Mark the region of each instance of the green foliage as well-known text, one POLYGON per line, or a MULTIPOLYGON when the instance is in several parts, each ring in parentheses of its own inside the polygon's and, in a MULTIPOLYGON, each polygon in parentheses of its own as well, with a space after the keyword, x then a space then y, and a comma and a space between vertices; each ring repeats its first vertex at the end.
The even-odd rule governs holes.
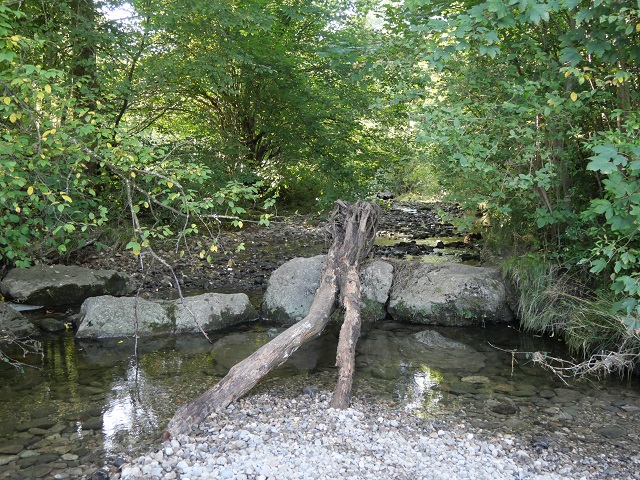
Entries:
POLYGON ((0 46, 0 84, 4 88, 0 100, 2 155, 0 162, 0 200, 6 207, 0 219, 0 226, 4 233, 0 238, 0 262, 28 266, 37 252, 33 247, 54 248, 63 254, 71 241, 71 236, 79 233, 86 238, 88 228, 101 225, 107 218, 107 210, 96 198, 97 183, 84 175, 88 158, 81 145, 93 137, 97 127, 96 113, 77 105, 76 99, 69 94, 69 88, 62 84, 62 72, 52 69, 46 69, 22 61, 30 50, 43 44, 27 37, 12 34, 11 26, 20 15, 4 6, 0 8, 0 37, 4 38, 0 46))
POLYGON ((598 130, 617 126, 611 120, 627 121, 626 114, 638 100, 635 92, 639 54, 637 5, 633 2, 600 2, 594 7, 588 2, 553 1, 485 2, 461 2, 413 1, 406 4, 408 8, 391 6, 388 14, 401 37, 412 39, 404 54, 408 64, 415 57, 410 74, 402 77, 407 97, 421 104, 412 110, 423 161, 432 167, 453 199, 470 203, 485 203, 497 221, 503 224, 518 218, 524 222, 513 229, 536 228, 555 244, 563 241, 562 230, 580 221, 579 213, 597 187, 597 180, 585 170, 583 161, 587 154, 583 140, 598 130), (420 74, 425 89, 407 89, 405 83, 420 84, 420 74))
MULTIPOLYGON (((14 34, 26 17, 21 12, 2 5, 0 9, 0 84, 3 89, 0 101, 2 156, 0 160, 0 200, 7 207, 0 216, 0 262, 6 265, 27 266, 45 256, 66 254, 71 247, 80 247, 97 234, 107 221, 125 215, 131 217, 134 237, 125 247, 137 254, 149 246, 152 238, 180 237, 197 231, 197 223, 208 225, 227 219, 240 229, 247 205, 253 205, 261 196, 262 183, 242 184, 233 180, 219 186, 206 187, 211 177, 211 170, 196 159, 174 155, 177 146, 150 141, 145 136, 113 125, 111 121, 114 106, 100 100, 100 92, 92 76, 74 77, 73 60, 68 70, 45 68, 29 62, 51 46, 46 40, 14 34)), ((261 223, 269 223, 267 209, 273 206, 273 197, 264 197, 261 223)))
POLYGON ((611 288, 621 299, 615 306, 627 315, 638 315, 640 311, 640 278, 638 272, 640 261, 640 241, 638 237, 638 223, 640 219, 640 194, 638 190, 640 183, 640 118, 636 114, 628 117, 625 130, 610 131, 603 133, 586 144, 593 153, 586 168, 597 173, 601 183, 601 195, 591 201, 591 205, 582 212, 582 217, 593 225, 587 232, 593 243, 589 253, 590 271, 595 274, 601 274, 606 271, 611 279, 611 288))
POLYGON ((321 198, 352 197, 364 189, 377 163, 389 159, 376 154, 379 133, 361 128, 369 116, 372 93, 379 86, 368 74, 369 62, 366 57, 361 14, 349 13, 349 5, 342 1, 306 2, 270 2, 256 0, 237 4, 214 1, 134 3, 141 15, 137 62, 126 78, 110 78, 109 83, 124 86, 139 105, 134 109, 129 108, 120 121, 131 129, 150 128, 156 137, 175 140, 197 139, 200 159, 213 173, 212 179, 219 187, 229 180, 250 181, 263 180, 265 189, 280 193, 283 199, 312 204, 321 198), (306 198, 293 199, 297 191, 306 198))
POLYGON ((386 69, 397 74, 396 98, 405 102, 417 142, 416 154, 422 165, 414 171, 432 171, 449 198, 473 212, 478 205, 485 207, 494 231, 488 238, 511 239, 516 251, 523 243, 572 271, 579 271, 592 288, 600 288, 601 302, 564 293, 562 281, 538 268, 529 269, 524 296, 530 288, 536 298, 524 299, 528 310, 520 312, 533 329, 555 329, 557 324, 585 353, 625 342, 622 332, 635 330, 640 298, 638 267, 639 246, 636 233, 638 221, 638 112, 640 105, 640 5, 634 1, 527 0, 502 2, 497 0, 455 2, 416 0, 388 5, 385 15, 391 37, 386 47, 396 55, 396 64, 386 69), (560 312, 575 309, 583 318, 572 317, 573 327, 562 326, 560 312), (548 290, 560 286, 558 296, 548 290), (587 263, 590 269, 573 269, 587 263), (534 284, 537 276, 545 287, 534 284))

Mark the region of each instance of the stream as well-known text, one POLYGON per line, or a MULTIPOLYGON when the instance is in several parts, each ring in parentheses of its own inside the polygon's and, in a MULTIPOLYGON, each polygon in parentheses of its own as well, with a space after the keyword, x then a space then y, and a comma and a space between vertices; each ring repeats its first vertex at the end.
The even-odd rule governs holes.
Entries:
MULTIPOLYGON (((284 329, 256 322, 211 335, 212 346, 201 336, 140 339, 135 357, 133 338, 97 342, 77 341, 71 332, 43 338, 44 356, 24 359, 32 367, 22 376, 6 366, 0 372, 0 477, 10 479, 45 478, 88 478, 102 464, 116 462, 123 453, 133 455, 158 444, 163 429, 179 405, 192 399, 219 381, 231 367, 284 329)), ((565 356, 563 346, 554 339, 535 337, 506 326, 478 328, 429 328, 447 338, 471 347, 456 353, 442 351, 426 355, 414 336, 426 327, 386 322, 366 326, 358 344, 357 367, 354 397, 379 402, 426 417, 459 422, 487 431, 523 432, 531 436, 531 443, 544 446, 573 437, 574 441, 615 445, 616 449, 632 449, 637 441, 640 394, 636 380, 625 382, 610 380, 606 382, 569 381, 568 385, 555 375, 532 364, 527 353, 512 354, 507 351, 529 352, 542 351, 554 356, 565 356)), ((333 322, 321 337, 304 346, 254 390, 266 393, 290 384, 289 394, 303 394, 304 388, 332 390, 336 380, 335 357, 339 324, 333 322)))
MULTIPOLYGON (((42 336, 43 354, 19 359, 28 365, 23 376, 7 365, 0 365, 0 479, 105 479, 105 464, 115 472, 123 457, 136 455, 159 444, 162 431, 178 406, 187 403, 217 383, 233 365, 285 330, 281 327, 261 321, 210 334, 211 344, 200 334, 175 337, 129 338, 95 341, 76 340, 72 331, 42 336)), ((531 362, 533 351, 564 359, 570 358, 561 341, 520 332, 515 325, 466 328, 443 328, 403 324, 387 320, 364 326, 357 348, 354 396, 362 401, 378 402, 416 416, 467 425, 490 437, 498 432, 524 436, 533 450, 557 449, 599 451, 639 465, 640 393, 637 378, 594 381, 563 379, 531 362), (428 348, 422 340, 426 334, 457 343, 453 348, 428 348)), ((318 390, 332 391, 336 380, 335 355, 340 323, 333 320, 321 336, 305 345, 250 392, 295 396, 318 390)), ((422 256, 424 261, 452 260, 478 262, 477 250, 447 230, 436 236, 424 235, 422 239, 398 232, 379 237, 377 255, 399 258, 422 256)), ((251 300, 258 304, 260 297, 255 294, 251 300)), ((613 472, 603 478, 617 478, 613 472)))

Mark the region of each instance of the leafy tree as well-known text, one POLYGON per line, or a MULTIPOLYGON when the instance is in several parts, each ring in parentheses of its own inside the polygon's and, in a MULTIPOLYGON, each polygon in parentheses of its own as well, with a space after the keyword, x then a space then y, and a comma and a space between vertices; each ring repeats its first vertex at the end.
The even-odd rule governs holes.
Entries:
MULTIPOLYGON (((241 198, 255 200, 259 196, 255 186, 229 183, 209 197, 203 199, 196 189, 209 179, 210 171, 196 162, 183 162, 173 158, 169 149, 153 145, 144 137, 119 128, 114 120, 118 111, 108 95, 102 95, 103 76, 98 70, 100 55, 80 48, 76 56, 63 54, 80 43, 74 35, 83 35, 96 26, 94 13, 61 8, 59 17, 48 17, 48 11, 41 11, 48 20, 60 19, 58 27, 42 22, 30 10, 33 4, 24 4, 28 13, 3 5, 0 10, 0 71, 3 156, 0 165, 0 198, 7 207, 0 218, 3 234, 0 238, 2 261, 5 265, 27 266, 35 260, 56 253, 60 255, 87 242, 110 219, 126 212, 132 220, 133 237, 128 246, 136 254, 149 245, 151 237, 180 236, 194 231, 209 219, 217 221, 226 216, 240 226, 241 198), (156 218, 155 222, 140 221, 140 217, 156 218)), ((209 250, 205 249, 201 254, 215 251, 215 238, 209 250)), ((73 1, 66 7, 77 6, 73 1)))
POLYGON ((221 180, 235 177, 247 182, 257 178, 265 179, 270 187, 290 195, 299 184, 306 185, 297 190, 312 198, 330 192, 349 195, 358 191, 373 174, 369 162, 363 159, 368 151, 375 149, 375 142, 362 135, 363 120, 370 116, 371 93, 366 75, 367 66, 358 34, 365 29, 358 15, 345 16, 346 5, 342 2, 255 2, 173 2, 139 5, 139 10, 148 12, 149 45, 141 60, 140 89, 134 96, 142 100, 128 120, 139 119, 144 126, 153 122, 153 131, 164 138, 196 138, 198 153, 221 180))
POLYGON ((606 271, 610 275, 590 278, 592 285, 610 286, 626 316, 618 317, 631 334, 638 331, 638 287, 637 190, 638 129, 640 34, 639 8, 636 1, 531 0, 450 2, 413 0, 388 7, 385 17, 391 40, 388 47, 399 53, 404 70, 399 88, 413 104, 420 102, 412 110, 423 163, 433 169, 451 198, 470 205, 485 204, 495 224, 507 227, 515 238, 525 238, 567 267, 588 263, 595 275, 606 271))

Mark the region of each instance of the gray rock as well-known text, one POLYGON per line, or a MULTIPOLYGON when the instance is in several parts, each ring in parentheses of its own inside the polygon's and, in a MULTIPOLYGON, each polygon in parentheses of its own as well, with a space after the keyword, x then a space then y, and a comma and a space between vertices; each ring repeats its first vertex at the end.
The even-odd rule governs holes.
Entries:
POLYGON ((552 403, 561 404, 567 404, 571 405, 580 399, 583 395, 580 391, 564 388, 554 388, 553 390, 556 396, 550 399, 552 403))
POLYGON ((506 401, 498 402, 498 404, 490 408, 491 411, 500 415, 512 415, 518 412, 518 408, 516 405, 506 401))
POLYGON ((102 338, 130 336, 136 332, 136 319, 137 321, 137 335, 144 336, 167 334, 200 333, 199 325, 205 331, 213 331, 225 328, 235 324, 257 320, 258 314, 245 293, 229 294, 207 293, 206 294, 185 298, 185 305, 179 300, 154 302, 138 298, 104 296, 89 298, 82 305, 79 317, 80 321, 76 337, 81 338, 102 338))
POLYGON ((468 376, 461 378, 461 381, 466 383, 479 384, 488 384, 491 382, 489 378, 485 376, 477 375, 471 375, 473 376, 468 376))
MULTIPOLYGON (((308 258, 298 257, 287 262, 274 271, 268 282, 267 288, 261 308, 262 315, 265 319, 287 325, 293 324, 303 319, 308 314, 316 292, 320 284, 322 266, 326 258, 326 254, 308 258)), ((393 267, 390 263, 382 261, 373 261, 363 266, 360 274, 363 304, 361 315, 363 321, 373 321, 385 318, 386 314, 385 305, 388 300, 393 278, 393 267)))
POLYGON ((322 263, 326 260, 326 255, 319 255, 309 258, 298 257, 286 262, 273 272, 268 282, 267 287, 261 309, 262 316, 268 320, 284 324, 293 324, 303 319, 309 312, 315 294, 320 284, 322 263))
POLYGON ((64 331, 67 328, 64 322, 54 318, 47 318, 36 320, 34 322, 40 330, 53 333, 54 332, 64 331))
POLYGON ((393 265, 387 262, 379 260, 375 260, 363 266, 360 273, 362 300, 362 307, 361 316, 363 322, 381 320, 385 318, 387 314, 386 308, 393 281, 393 275, 394 269, 393 265))
POLYGON ((595 432, 607 438, 614 439, 622 437, 627 435, 624 429, 618 425, 613 424, 613 425, 606 426, 599 428, 595 428, 595 432))
POLYGON ((516 389, 516 390, 512 392, 512 395, 518 397, 531 397, 537 394, 538 389, 534 385, 526 384, 519 384, 516 389))
POLYGON ((397 320, 425 324, 434 324, 448 326, 465 326, 507 322, 514 320, 513 314, 508 305, 508 290, 497 269, 471 266, 453 263, 427 264, 415 262, 396 272, 387 310, 397 320))
POLYGON ((92 417, 82 422, 82 428, 85 430, 102 430, 103 425, 103 421, 102 417, 92 417))
POLYGON ((4 302, 0 302, 0 338, 6 337, 24 337, 36 333, 37 329, 34 325, 21 314, 12 308, 4 302))
POLYGON ((433 330, 423 330, 413 335, 416 340, 428 347, 435 348, 454 349, 464 350, 472 348, 464 344, 450 339, 433 330))
POLYGON ((39 265, 29 268, 16 268, 10 271, 0 285, 0 289, 4 295, 18 301, 31 304, 53 306, 81 304, 84 300, 90 297, 104 295, 111 295, 118 296, 130 294, 134 291, 134 284, 128 275, 112 270, 93 270, 88 268, 73 266, 55 265, 49 266, 39 265))
POLYGON ((17 455, 0 455, 0 466, 2 466, 6 465, 11 462, 13 462, 19 458, 17 455))
POLYGON ((414 368, 425 366, 431 368, 470 373, 475 373, 484 368, 487 356, 469 346, 443 337, 436 332, 434 337, 439 339, 436 343, 428 344, 419 340, 415 335, 404 336, 394 335, 389 332, 373 331, 361 337, 356 347, 359 354, 367 357, 369 370, 375 376, 379 378, 397 378, 408 365, 414 368))
POLYGON ((24 445, 20 443, 9 443, 7 444, 0 444, 0 454, 14 455, 20 453, 23 449, 24 451, 24 445))
POLYGON ((18 431, 26 431, 30 429, 35 428, 46 430, 52 427, 57 423, 55 419, 49 418, 39 418, 33 420, 29 422, 22 423, 16 427, 18 431))

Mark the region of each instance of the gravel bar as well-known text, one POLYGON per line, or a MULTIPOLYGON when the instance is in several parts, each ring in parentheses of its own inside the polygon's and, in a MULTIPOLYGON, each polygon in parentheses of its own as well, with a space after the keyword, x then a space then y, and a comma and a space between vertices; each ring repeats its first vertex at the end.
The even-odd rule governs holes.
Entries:
POLYGON ((410 413, 377 403, 359 403, 356 399, 351 409, 339 410, 329 408, 330 392, 307 389, 307 393, 285 398, 268 394, 250 396, 209 417, 206 422, 192 428, 192 434, 160 443, 155 451, 125 461, 111 478, 132 479, 192 480, 201 479, 260 480, 317 479, 389 479, 402 480, 431 479, 509 479, 554 479, 639 478, 635 463, 630 461, 627 466, 607 464, 609 456, 586 457, 578 452, 559 452, 550 448, 540 449, 511 434, 482 432, 462 423, 420 418, 410 413))

